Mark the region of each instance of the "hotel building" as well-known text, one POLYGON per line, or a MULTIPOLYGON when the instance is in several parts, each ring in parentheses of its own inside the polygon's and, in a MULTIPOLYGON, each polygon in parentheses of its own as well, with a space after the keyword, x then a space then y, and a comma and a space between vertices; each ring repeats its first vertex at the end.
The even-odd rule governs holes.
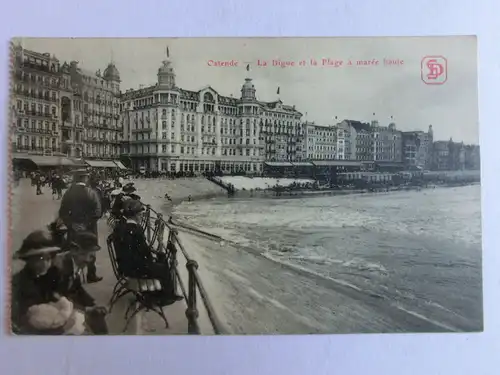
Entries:
POLYGON ((430 124, 428 132, 418 131, 402 132, 403 140, 403 160, 405 167, 410 168, 430 169, 432 160, 433 130, 430 124))
POLYGON ((292 107, 284 105, 281 101, 266 103, 257 100, 255 87, 251 79, 247 77, 241 89, 241 97, 237 99, 230 96, 223 96, 209 86, 197 91, 184 90, 176 86, 176 76, 171 60, 165 60, 157 72, 157 84, 137 90, 127 90, 121 97, 121 120, 124 131, 123 153, 130 158, 134 170, 142 168, 152 171, 185 172, 198 172, 209 171, 261 173, 264 160, 288 160, 302 157, 302 142, 303 130, 300 124, 301 114, 292 107))
POLYGON ((62 97, 61 101, 63 117, 62 122, 62 142, 71 155, 87 159, 118 159, 120 155, 120 146, 122 139, 122 127, 119 121, 120 115, 120 75, 114 63, 110 63, 102 73, 98 71, 93 73, 80 68, 77 61, 72 61, 68 64, 64 63, 62 67, 63 72, 71 82, 71 89, 61 93, 62 97))
POLYGON ((318 125, 313 122, 305 122, 305 135, 304 139, 306 154, 305 158, 309 160, 332 160, 336 159, 337 135, 338 130, 336 126, 324 126, 318 125))
POLYGON ((50 155, 61 151, 60 134, 60 118, 61 108, 60 97, 61 73, 59 61, 48 53, 39 53, 24 49, 20 45, 12 46, 13 58, 13 73, 11 91, 10 123, 12 131, 12 153, 26 153, 42 155, 50 155))

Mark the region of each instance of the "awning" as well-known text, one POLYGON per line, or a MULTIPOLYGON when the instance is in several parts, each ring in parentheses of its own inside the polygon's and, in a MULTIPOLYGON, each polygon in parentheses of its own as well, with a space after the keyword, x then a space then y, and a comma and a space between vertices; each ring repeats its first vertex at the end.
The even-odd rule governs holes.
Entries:
POLYGON ((312 163, 308 162, 292 162, 292 165, 295 166, 305 166, 312 167, 313 165, 312 163))
POLYGON ((383 161, 375 161, 376 165, 380 166, 391 167, 401 167, 405 164, 403 162, 399 162, 383 161))
POLYGON ((36 164, 39 167, 60 166, 64 166, 73 167, 78 165, 69 158, 60 156, 43 156, 31 155, 26 157, 18 158, 16 159, 23 160, 29 160, 36 164))
POLYGON ((293 166, 292 163, 288 162, 265 162, 265 164, 269 166, 284 167, 289 167, 293 166))
POLYGON ((119 169, 121 169, 126 170, 127 168, 120 162, 122 161, 114 161, 114 162, 119 169))
POLYGON ((85 163, 91 167, 102 168, 117 168, 117 166, 113 161, 93 160, 85 160, 85 163))
POLYGON ((325 161, 315 161, 312 163, 316 166, 348 166, 359 167, 363 164, 362 163, 357 161, 339 160, 333 160, 329 161, 323 160, 325 161))

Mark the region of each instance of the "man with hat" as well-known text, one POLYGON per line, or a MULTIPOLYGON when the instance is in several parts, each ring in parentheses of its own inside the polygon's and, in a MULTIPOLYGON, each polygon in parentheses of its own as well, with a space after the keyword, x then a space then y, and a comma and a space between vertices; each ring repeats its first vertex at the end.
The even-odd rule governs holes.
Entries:
MULTIPOLYGON (((100 198, 96 192, 88 186, 89 180, 89 173, 85 170, 77 170, 74 174, 73 184, 66 192, 63 197, 59 211, 59 216, 68 228, 68 238, 71 239, 78 231, 91 231, 97 238, 97 223, 102 214, 100 198)), ((87 282, 90 283, 101 281, 102 277, 97 276, 97 272, 95 264, 95 258, 89 260, 87 267, 87 282)))
POLYGON ((58 300, 58 287, 60 279, 60 274, 58 269, 52 264, 56 254, 62 251, 60 247, 55 244, 51 235, 48 231, 38 230, 29 234, 24 240, 20 249, 15 254, 13 258, 23 260, 25 264, 22 270, 13 276, 12 285, 11 315, 14 333, 30 333, 27 320, 27 313, 30 307, 54 302, 58 300))
POLYGON ((101 248, 98 244, 97 236, 91 232, 87 231, 79 231, 74 234, 69 245, 69 252, 65 254, 57 265, 60 271, 61 275, 59 290, 62 295, 72 302, 80 310, 85 311, 87 319, 87 324, 94 334, 107 334, 107 328, 105 320, 106 309, 100 306, 96 306, 94 298, 86 291, 82 284, 82 280, 81 275, 84 268, 91 260, 95 259, 95 252, 100 250, 101 248))

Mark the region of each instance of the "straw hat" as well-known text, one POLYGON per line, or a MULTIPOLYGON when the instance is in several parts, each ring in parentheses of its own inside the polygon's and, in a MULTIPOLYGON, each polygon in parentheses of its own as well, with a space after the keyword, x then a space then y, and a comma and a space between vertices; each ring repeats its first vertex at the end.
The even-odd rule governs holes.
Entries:
POLYGON ((28 325, 33 329, 43 332, 51 332, 69 335, 82 335, 85 331, 85 315, 74 308, 73 303, 64 297, 62 297, 56 302, 46 304, 36 305, 29 308, 26 316, 28 325))

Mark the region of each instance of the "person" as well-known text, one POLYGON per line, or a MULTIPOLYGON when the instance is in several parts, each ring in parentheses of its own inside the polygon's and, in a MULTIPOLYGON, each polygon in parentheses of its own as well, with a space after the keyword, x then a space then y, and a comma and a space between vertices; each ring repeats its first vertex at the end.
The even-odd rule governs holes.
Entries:
POLYGON ((125 184, 121 190, 121 192, 117 194, 114 200, 113 206, 111 211, 113 216, 116 218, 121 218, 124 202, 130 199, 134 199, 135 200, 140 201, 141 197, 135 193, 136 189, 133 182, 125 184))
POLYGON ((128 182, 122 189, 122 190, 125 196, 135 200, 141 201, 141 197, 134 193, 138 190, 135 187, 133 182, 128 182))
POLYGON ((12 289, 11 320, 14 333, 19 334, 35 334, 39 333, 39 329, 30 325, 28 313, 29 309, 34 306, 43 305, 57 302, 59 298, 58 289, 60 278, 60 273, 53 263, 55 256, 62 251, 61 247, 56 246, 52 237, 48 231, 38 230, 30 233, 24 240, 20 248, 14 255, 14 259, 19 259, 25 262, 24 267, 12 277, 12 289))
POLYGON ((62 191, 65 186, 65 183, 63 179, 60 175, 56 175, 52 183, 53 190, 55 190, 56 195, 57 193, 57 198, 58 200, 62 199, 62 191))
POLYGON ((67 245, 67 240, 66 236, 68 231, 68 229, 64 223, 60 218, 57 218, 48 225, 47 228, 51 235, 54 242, 56 246, 63 248, 67 245))
MULTIPOLYGON (((78 231, 91 231, 97 238, 97 222, 102 215, 100 199, 94 190, 87 186, 88 182, 89 174, 86 170, 80 170, 75 172, 73 184, 65 193, 62 199, 59 211, 59 216, 62 220, 68 229, 68 237, 71 239, 78 231)), ((101 281, 102 277, 98 276, 94 258, 89 260, 87 267, 87 283, 93 283, 101 281)))
POLYGON ((164 254, 158 253, 152 250, 148 244, 141 226, 140 225, 142 213, 144 210, 144 205, 139 201, 131 199, 124 202, 123 211, 123 215, 125 220, 116 225, 113 232, 113 236, 118 265, 121 271, 125 276, 135 278, 145 278, 158 279, 162 285, 162 290, 158 292, 160 297, 158 301, 166 305, 174 303, 183 299, 183 297, 176 294, 175 285, 175 272, 172 265, 168 264, 164 254), (156 254, 156 260, 153 255, 156 254))
POLYGON ((108 332, 105 320, 106 311, 105 307, 97 306, 93 297, 87 292, 83 286, 81 277, 84 267, 95 258, 95 252, 100 250, 97 237, 91 232, 87 231, 78 231, 71 239, 69 246, 69 251, 55 263, 59 270, 61 275, 59 289, 60 293, 74 304, 77 309, 85 312, 87 320, 87 324, 93 333, 98 334, 107 334, 108 332))
POLYGON ((43 176, 42 176, 38 173, 37 175, 36 173, 35 179, 36 191, 36 195, 42 195, 43 193, 42 189, 43 182, 42 180, 43 176))

